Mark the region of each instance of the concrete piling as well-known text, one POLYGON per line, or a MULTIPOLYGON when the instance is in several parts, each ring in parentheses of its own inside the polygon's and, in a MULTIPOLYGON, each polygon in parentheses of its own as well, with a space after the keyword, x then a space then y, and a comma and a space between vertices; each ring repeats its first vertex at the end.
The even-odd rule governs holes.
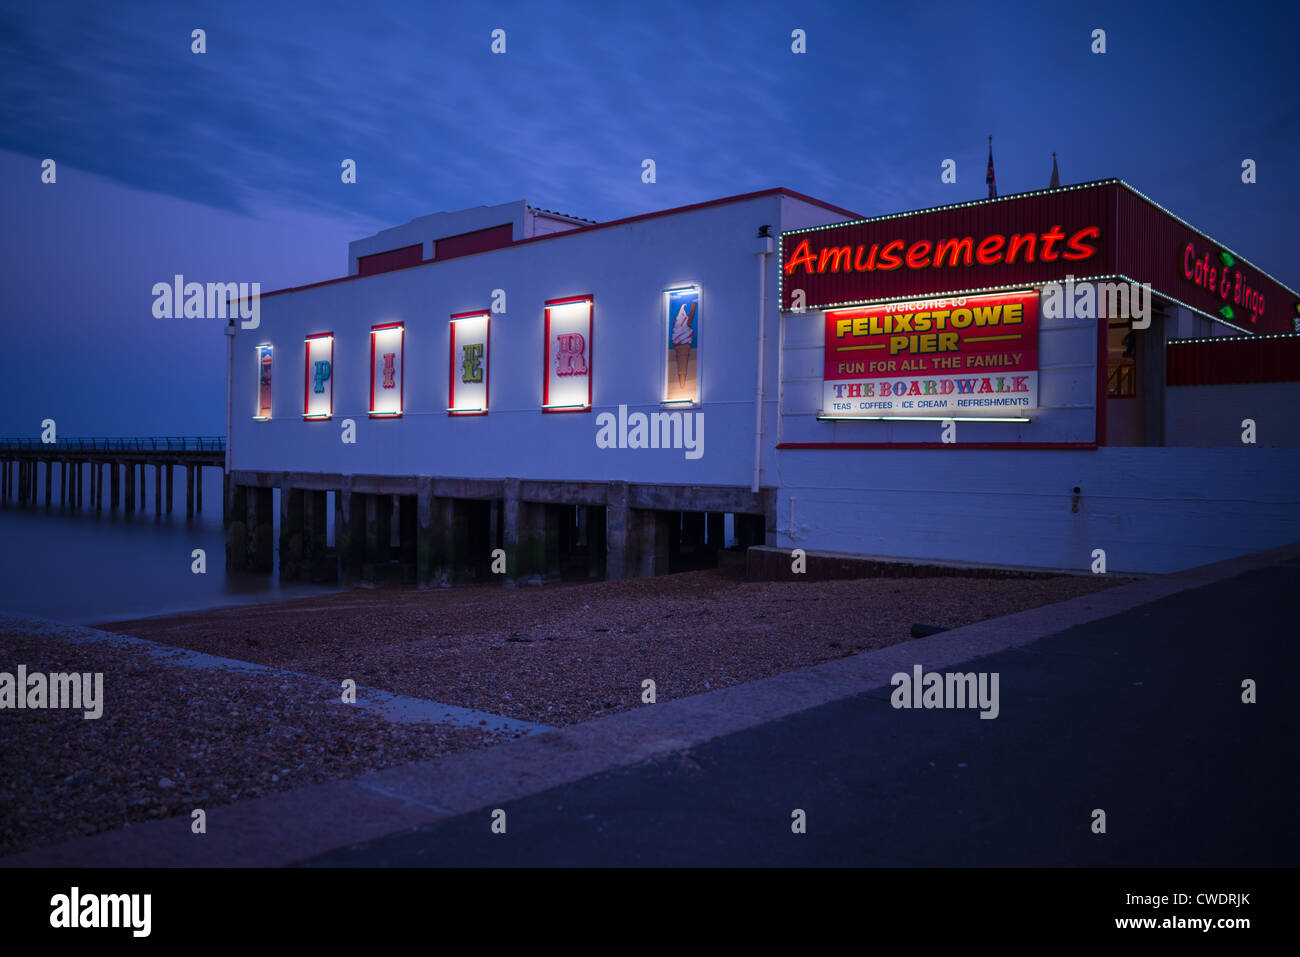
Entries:
POLYGON ((248 560, 248 570, 256 572, 269 572, 274 568, 275 554, 273 500, 273 489, 268 487, 249 488, 247 496, 248 560))
POLYGON ((609 579, 620 579, 635 576, 636 561, 629 561, 629 547, 632 541, 631 510, 628 505, 629 497, 628 483, 623 482, 612 482, 609 489, 605 513, 607 551, 605 575, 609 579))
MULTIPOLYGON (((227 507, 228 520, 226 524, 226 569, 232 571, 245 571, 248 567, 248 487, 231 483, 228 493, 229 501, 227 507)), ((168 474, 170 486, 171 469, 169 467, 168 474)))
POLYGON ((503 583, 507 587, 515 587, 521 579, 520 527, 522 503, 520 497, 521 484, 518 478, 507 478, 504 482, 504 493, 502 511, 502 532, 506 566, 503 583))
POLYGON ((306 581, 313 583, 333 582, 337 580, 337 565, 331 562, 328 550, 328 492, 321 490, 302 490, 303 514, 302 533, 303 537, 302 552, 303 571, 306 581))
POLYGON ((639 565, 636 571, 636 577, 652 577, 658 574, 664 574, 669 570, 670 536, 677 532, 671 523, 672 513, 659 510, 634 510, 633 525, 635 532, 639 565))
POLYGON ((364 495, 364 509, 362 579, 368 583, 386 579, 391 558, 391 538, 392 496, 372 493, 364 495))
POLYGON ((365 527, 365 495, 353 492, 350 476, 336 496, 335 533, 339 585, 346 587, 352 585, 360 576, 365 527))
POLYGON ((292 475, 285 475, 280 491, 279 577, 281 581, 297 581, 303 575, 304 531, 304 494, 302 489, 292 487, 292 475))
POLYGON ((423 476, 416 481, 416 583, 419 588, 428 588, 435 584, 436 549, 434 539, 434 498, 431 477, 423 476))
POLYGON ((413 582, 420 588, 441 587, 469 581, 498 580, 507 587, 573 578, 649 577, 680 569, 711 566, 724 546, 725 515, 734 514, 738 539, 743 546, 762 544, 770 534, 772 497, 741 488, 661 486, 635 483, 443 478, 428 476, 327 475, 312 473, 236 472, 226 478, 231 548, 241 535, 247 543, 247 567, 263 571, 273 564, 266 554, 278 552, 283 581, 335 581, 344 586, 389 582, 413 582), (281 488, 278 543, 271 541, 270 493, 281 488), (326 510, 333 492, 335 549, 327 549, 326 510), (504 549, 504 574, 494 574, 492 551, 504 549))

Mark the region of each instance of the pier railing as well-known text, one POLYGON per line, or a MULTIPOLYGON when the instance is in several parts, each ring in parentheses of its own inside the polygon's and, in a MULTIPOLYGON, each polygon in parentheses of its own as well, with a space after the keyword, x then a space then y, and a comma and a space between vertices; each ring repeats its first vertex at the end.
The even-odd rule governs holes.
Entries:
POLYGON ((226 445, 225 436, 197 436, 191 437, 80 438, 67 438, 47 443, 37 438, 0 438, 0 451, 15 450, 56 451, 62 450, 93 451, 149 452, 153 451, 200 452, 224 452, 226 445))
POLYGON ((203 469, 208 468, 224 469, 227 444, 224 436, 156 436, 152 437, 73 437, 45 443, 38 437, 0 437, 0 507, 14 499, 20 506, 37 505, 39 479, 43 479, 45 507, 49 508, 56 504, 80 508, 88 489, 92 507, 100 512, 106 501, 111 509, 122 505, 128 513, 147 508, 147 472, 153 468, 154 513, 172 512, 174 470, 184 468, 187 517, 202 511, 203 469), (57 487, 54 481, 56 465, 59 473, 57 487))

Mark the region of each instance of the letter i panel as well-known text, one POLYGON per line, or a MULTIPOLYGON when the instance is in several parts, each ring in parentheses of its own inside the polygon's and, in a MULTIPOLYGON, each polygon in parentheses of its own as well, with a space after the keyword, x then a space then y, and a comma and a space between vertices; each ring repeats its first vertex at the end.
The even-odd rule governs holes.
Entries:
POLYGON ((371 401, 370 416, 375 417, 386 417, 401 416, 403 409, 403 354, 404 332, 403 324, 395 323, 374 327, 371 332, 371 401))

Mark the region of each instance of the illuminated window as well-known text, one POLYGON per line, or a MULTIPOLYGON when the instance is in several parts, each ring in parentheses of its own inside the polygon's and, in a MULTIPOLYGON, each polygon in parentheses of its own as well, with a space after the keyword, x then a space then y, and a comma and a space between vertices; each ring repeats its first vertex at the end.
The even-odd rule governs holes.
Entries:
POLYGON ((665 302, 666 352, 665 382, 663 400, 665 404, 680 405, 693 404, 699 401, 700 290, 695 286, 667 290, 664 294, 665 302))
POLYGON ((333 333, 323 333, 306 337, 305 346, 304 417, 310 419, 328 419, 332 417, 333 357, 333 333))
POLYGON ((489 312, 461 313, 450 318, 450 337, 448 413, 454 415, 475 415, 488 413, 489 401, 489 312))
POLYGON ((254 419, 267 420, 271 419, 272 403, 271 396, 272 376, 273 346, 269 344, 262 344, 256 347, 258 388, 257 412, 254 419))
POLYGON ((549 301, 545 305, 545 362, 543 386, 543 412, 589 411, 591 407, 592 395, 591 361, 592 355, 593 304, 591 296, 549 301))
POLYGON ((371 331, 371 384, 370 417, 397 417, 403 414, 403 356, 404 328, 402 322, 373 327, 371 331))

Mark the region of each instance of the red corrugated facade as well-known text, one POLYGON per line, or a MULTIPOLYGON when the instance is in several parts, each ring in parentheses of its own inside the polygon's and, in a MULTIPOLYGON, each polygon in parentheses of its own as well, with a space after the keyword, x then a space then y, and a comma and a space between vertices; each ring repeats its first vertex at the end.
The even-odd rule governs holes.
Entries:
POLYGON ((1149 282, 1155 291, 1253 334, 1293 333, 1292 318, 1297 315, 1298 296, 1228 250, 1156 206, 1152 201, 1122 186, 1116 190, 1119 229, 1116 246, 1119 272, 1141 283, 1149 282), (1212 274, 1197 281, 1197 260, 1204 266, 1207 259, 1212 274), (1249 295, 1254 290, 1262 299, 1249 295), (1252 309, 1252 302, 1263 308, 1252 309))
POLYGON ((1027 286, 1052 281, 1120 276, 1151 285, 1155 292, 1255 333, 1291 332, 1300 297, 1183 223, 1116 179, 1094 183, 782 234, 782 309, 792 309, 796 289, 804 290, 806 308, 907 299, 947 293, 1027 286), (1189 242, 1203 265, 1200 283, 1184 274, 1191 261, 1185 255, 1189 242), (1215 289, 1209 289, 1209 269, 1214 268, 1215 289), (1221 282, 1225 266, 1230 280, 1225 288, 1221 282), (891 250, 900 263, 892 269, 891 250))
POLYGON ((422 260, 422 244, 415 244, 401 248, 365 256, 358 257, 358 276, 368 276, 420 264, 422 260))
POLYGON ((506 224, 435 240, 434 260, 443 260, 503 247, 511 244, 513 228, 511 224, 506 224))
POLYGON ((806 308, 861 302, 913 298, 932 294, 1029 285, 1063 278, 1067 272, 1077 277, 1111 275, 1114 202, 1111 187, 1101 186, 1027 195, 793 233, 782 235, 782 309, 789 309, 793 290, 802 287, 807 297, 806 308), (966 265, 964 251, 955 267, 945 255, 944 264, 910 268, 905 261, 897 269, 833 270, 834 262, 828 258, 825 272, 814 272, 793 263, 805 239, 821 266, 821 250, 851 247, 856 265, 868 265, 872 246, 877 249, 875 266, 879 267, 889 246, 901 242, 904 254, 921 243, 930 243, 932 259, 938 242, 972 239, 971 265, 966 265), (990 237, 1033 233, 1036 237, 1058 226, 1066 240, 1083 230, 1096 229, 1098 234, 1085 240, 1095 251, 1085 259, 1061 259, 1065 242, 1053 242, 1049 262, 1040 257, 1042 241, 1036 241, 1031 263, 1026 248, 1018 249, 1014 263, 980 264, 977 245, 990 237))
POLYGON ((1262 337, 1238 336, 1207 340, 1174 341, 1167 345, 1166 381, 1169 386, 1210 385, 1293 381, 1300 381, 1300 334, 1262 337))

